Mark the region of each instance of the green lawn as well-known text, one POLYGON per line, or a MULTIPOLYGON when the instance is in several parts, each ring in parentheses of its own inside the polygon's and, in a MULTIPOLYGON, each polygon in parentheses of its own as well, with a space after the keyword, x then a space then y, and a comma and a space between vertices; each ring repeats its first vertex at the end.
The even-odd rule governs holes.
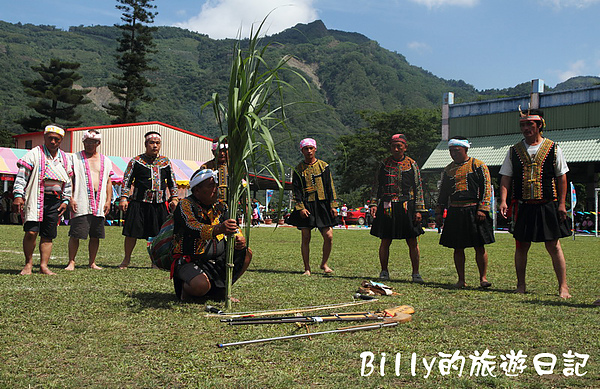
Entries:
MULTIPOLYGON (((405 242, 394 242, 390 261, 391 285, 400 295, 381 298, 379 302, 340 309, 336 312, 375 310, 403 304, 411 305, 416 309, 412 322, 378 330, 338 334, 219 349, 214 344, 302 333, 294 324, 251 326, 224 326, 217 318, 205 316, 204 303, 177 303, 167 272, 151 269, 143 241, 136 248, 131 268, 122 271, 117 268, 122 259, 123 238, 118 227, 107 228, 107 239, 102 242, 98 260, 101 271, 87 269, 86 245, 81 245, 77 271, 62 271, 67 261, 67 227, 60 227, 50 266, 58 276, 17 276, 23 264, 21 249, 22 230, 20 226, 0 226, 0 342, 0 388, 113 387, 283 388, 296 387, 339 388, 419 387, 426 388, 533 388, 600 387, 599 346, 599 308, 591 305, 600 295, 598 283, 600 240, 592 237, 562 240, 567 262, 568 280, 573 298, 564 302, 558 297, 556 281, 549 258, 540 243, 531 248, 528 271, 528 295, 512 294, 516 281, 512 257, 514 244, 509 234, 497 234, 497 243, 489 246, 489 280, 494 284, 490 290, 451 288, 456 281, 451 250, 438 246, 438 234, 429 230, 421 239, 421 273, 427 284, 410 284, 410 269, 405 242), (563 353, 570 351, 590 355, 582 377, 563 376, 563 353), (526 353, 526 367, 518 377, 507 377, 501 369, 501 356, 513 351, 526 353), (486 350, 496 359, 495 377, 471 374, 471 356, 486 350), (452 354, 458 350, 466 360, 462 378, 455 369, 447 375, 440 374, 438 353, 452 354), (533 366, 533 357, 540 353, 552 353, 558 357, 553 375, 538 375, 533 366), (375 368, 370 376, 361 376, 361 352, 373 352, 375 368), (381 352, 386 354, 385 377, 380 375, 381 352), (411 355, 416 354, 416 376, 411 375, 411 355), (395 370, 395 354, 400 354, 398 376, 395 370), (433 368, 429 377, 422 358, 433 368)), ((379 273, 377 250, 379 241, 364 230, 335 230, 331 264, 336 274, 330 278, 318 272, 321 237, 313 234, 313 276, 301 276, 300 233, 293 228, 255 228, 250 239, 255 256, 249 270, 234 287, 234 295, 243 300, 233 306, 237 312, 349 302, 363 279, 374 279, 379 273)), ((472 249, 467 260, 467 283, 479 285, 472 249)), ((313 332, 333 329, 347 325, 333 322, 311 326, 313 332)))

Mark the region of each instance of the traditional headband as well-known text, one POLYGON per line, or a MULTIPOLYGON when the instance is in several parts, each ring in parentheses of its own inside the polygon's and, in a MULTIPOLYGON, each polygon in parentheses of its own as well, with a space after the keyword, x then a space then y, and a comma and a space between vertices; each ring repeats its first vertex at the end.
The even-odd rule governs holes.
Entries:
POLYGON ((47 125, 44 130, 44 134, 51 133, 55 133, 61 136, 62 137, 64 137, 65 133, 64 129, 63 129, 60 127, 53 125, 47 125))
POLYGON ((310 146, 315 147, 313 148, 317 149, 317 145, 315 140, 311 138, 306 138, 302 140, 301 139, 299 146, 301 151, 304 147, 310 146))
POLYGON ((82 142, 83 142, 87 139, 89 139, 96 140, 100 142, 101 140, 101 134, 97 132, 91 131, 85 131, 82 136, 82 142))
POLYGON ((228 144, 226 143, 220 143, 219 145, 219 142, 213 142, 212 146, 212 150, 213 152, 217 150, 217 147, 221 150, 225 149, 226 151, 228 148, 228 144))
POLYGON ((399 142, 403 143, 403 144, 407 145, 407 140, 405 135, 403 134, 394 134, 390 139, 390 143, 399 142))
POLYGON ((192 176, 189 183, 190 189, 198 185, 204 181, 208 179, 213 178, 217 183, 218 181, 218 177, 217 172, 210 169, 205 169, 201 170, 197 170, 192 176))
POLYGON ((467 148, 467 149, 471 147, 471 143, 467 140, 455 139, 450 139, 448 142, 448 147, 457 146, 463 147, 467 148))
POLYGON ((540 121, 542 124, 542 128, 545 128, 546 124, 544 118, 539 115, 534 114, 530 114, 530 109, 528 109, 527 114, 523 113, 521 109, 521 108, 520 104, 518 108, 519 110, 520 118, 520 122, 527 121, 540 121))
POLYGON ((148 134, 145 138, 145 141, 148 141, 154 139, 161 140, 161 135, 158 133, 150 133, 152 134, 148 134))

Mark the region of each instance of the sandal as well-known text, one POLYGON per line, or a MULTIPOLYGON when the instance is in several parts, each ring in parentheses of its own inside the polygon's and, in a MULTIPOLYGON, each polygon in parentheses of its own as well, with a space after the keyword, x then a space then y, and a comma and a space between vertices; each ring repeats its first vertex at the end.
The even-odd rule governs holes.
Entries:
POLYGON ((412 282, 415 283, 420 283, 420 284, 424 283, 424 281, 419 273, 414 273, 416 274, 412 274, 412 282))

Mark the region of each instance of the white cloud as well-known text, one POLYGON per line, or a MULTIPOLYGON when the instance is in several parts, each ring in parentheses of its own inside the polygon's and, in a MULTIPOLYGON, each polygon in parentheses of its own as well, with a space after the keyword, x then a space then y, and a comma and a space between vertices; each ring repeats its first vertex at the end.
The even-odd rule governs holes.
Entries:
MULTIPOLYGON (((443 6, 459 6, 472 7, 478 4, 480 0, 410 0, 418 4, 424 5, 431 9, 432 8, 443 6)), ((593 1, 589 0, 587 1, 593 1)), ((554 0, 557 1, 559 0, 554 0)))
POLYGON ((544 5, 550 6, 557 9, 573 7, 576 8, 585 8, 592 5, 600 2, 600 0, 539 0, 540 3, 544 5))
POLYGON ((206 34, 215 39, 237 38, 241 29, 242 37, 248 37, 253 23, 259 23, 272 11, 263 28, 262 32, 271 35, 300 23, 306 23, 316 20, 318 16, 316 10, 313 6, 313 0, 208 0, 203 5, 200 13, 185 22, 175 24, 175 26, 206 34))
POLYGON ((569 69, 564 71, 558 71, 558 75, 560 82, 566 81, 570 78, 586 74, 587 66, 585 60, 579 60, 569 64, 569 69))
POLYGON ((410 50, 414 51, 420 54, 426 53, 431 51, 431 50, 430 46, 426 43, 422 42, 414 41, 408 43, 407 46, 410 50))

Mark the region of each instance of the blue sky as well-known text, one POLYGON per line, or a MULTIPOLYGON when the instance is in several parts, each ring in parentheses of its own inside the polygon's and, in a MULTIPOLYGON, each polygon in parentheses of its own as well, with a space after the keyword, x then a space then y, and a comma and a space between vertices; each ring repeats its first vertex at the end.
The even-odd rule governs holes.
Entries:
MULTIPOLYGON (((260 20, 271 10, 269 33, 275 33, 299 23, 322 19, 328 28, 359 33, 379 42, 382 47, 403 54, 410 63, 446 79, 461 79, 481 89, 510 87, 539 77, 552 87, 574 75, 600 75, 600 24, 597 20, 600 13, 600 0, 207 0, 154 0, 158 13, 154 25, 169 25, 183 27, 206 34, 214 38, 236 37, 241 27, 244 36, 248 33, 251 23, 260 20)), ((63 30, 73 25, 111 25, 120 22, 115 0, 36 0, 28 1, 0 0, 0 21, 55 25, 63 30)))

